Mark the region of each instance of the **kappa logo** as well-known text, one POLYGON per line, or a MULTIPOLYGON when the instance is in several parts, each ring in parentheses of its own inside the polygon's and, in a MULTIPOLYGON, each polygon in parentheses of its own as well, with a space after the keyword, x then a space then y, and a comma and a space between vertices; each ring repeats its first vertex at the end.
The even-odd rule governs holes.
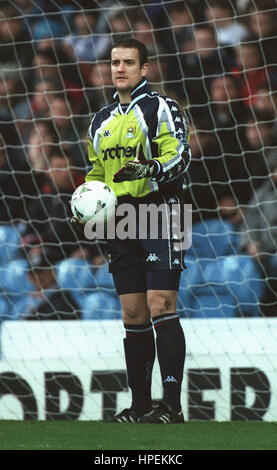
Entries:
POLYGON ((150 253, 147 258, 146 261, 147 262, 155 262, 160 261, 160 260, 156 253, 150 253))
POLYGON ((111 133, 109 129, 106 129, 103 134, 103 137, 111 137, 111 133))
POLYGON ((168 382, 177 383, 177 380, 172 376, 167 376, 165 380, 162 382, 164 383, 168 382))

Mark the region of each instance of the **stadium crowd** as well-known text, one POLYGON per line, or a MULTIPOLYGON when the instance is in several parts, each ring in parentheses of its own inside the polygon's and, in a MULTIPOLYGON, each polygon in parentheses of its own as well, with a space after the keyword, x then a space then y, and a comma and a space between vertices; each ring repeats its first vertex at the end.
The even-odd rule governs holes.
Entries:
POLYGON ((277 271, 277 212, 276 208, 277 142, 276 112, 277 98, 277 10, 275 0, 202 0, 141 2, 108 0, 86 1, 13 0, 0 2, 0 230, 0 267, 2 274, 0 301, 0 319, 118 318, 119 306, 107 269, 106 245, 79 238, 69 222, 71 212, 69 201, 73 190, 82 183, 89 166, 86 151, 86 133, 93 114, 111 100, 112 85, 110 73, 109 52, 112 44, 125 36, 135 37, 146 45, 150 56, 147 78, 153 90, 169 95, 183 105, 191 121, 192 162, 187 177, 187 203, 192 204, 193 233, 200 236, 188 251, 188 270, 184 271, 178 308, 184 317, 276 315, 277 271), (237 283, 246 288, 238 298, 237 283), (17 290, 5 276, 18 283, 17 290), (227 276, 224 283, 221 268, 227 276), (218 278, 211 275, 217 270, 218 278))

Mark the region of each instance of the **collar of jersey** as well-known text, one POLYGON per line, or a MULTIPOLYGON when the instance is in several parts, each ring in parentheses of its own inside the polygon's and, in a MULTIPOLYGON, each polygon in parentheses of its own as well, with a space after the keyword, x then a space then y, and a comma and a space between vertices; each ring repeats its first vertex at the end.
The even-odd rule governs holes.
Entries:
POLYGON ((151 94, 151 90, 147 81, 145 78, 142 78, 133 89, 131 92, 131 96, 132 100, 129 105, 125 112, 123 112, 123 111, 120 104, 117 90, 114 90, 112 95, 115 100, 119 103, 118 108, 121 114, 127 114, 130 110, 137 102, 139 100, 145 96, 151 94))

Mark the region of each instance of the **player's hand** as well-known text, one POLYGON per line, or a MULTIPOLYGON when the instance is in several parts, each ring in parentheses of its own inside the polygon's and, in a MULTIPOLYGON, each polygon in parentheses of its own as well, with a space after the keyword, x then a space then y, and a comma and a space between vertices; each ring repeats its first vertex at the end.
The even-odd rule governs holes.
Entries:
POLYGON ((154 160, 146 160, 144 155, 140 150, 141 144, 138 144, 136 151, 136 157, 134 161, 127 162, 127 164, 116 173, 115 173, 113 178, 113 182, 118 183, 125 181, 131 181, 147 177, 147 178, 155 176, 157 172, 157 165, 154 160))

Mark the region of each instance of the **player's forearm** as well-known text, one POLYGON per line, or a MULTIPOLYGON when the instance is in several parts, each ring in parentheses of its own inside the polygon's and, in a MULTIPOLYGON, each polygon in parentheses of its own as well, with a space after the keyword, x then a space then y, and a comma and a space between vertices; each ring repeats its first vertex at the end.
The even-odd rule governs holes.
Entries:
MULTIPOLYGON (((113 182, 118 183, 125 181, 132 181, 150 177, 153 181, 162 182, 169 182, 179 177, 187 171, 188 163, 181 153, 174 153, 163 155, 163 157, 158 157, 148 160, 145 157, 144 153, 140 150, 141 146, 139 143, 136 150, 136 158, 132 161, 126 162, 128 163, 113 175, 113 182)), ((189 146, 186 146, 186 152, 190 153, 189 146)), ((183 152, 185 147, 182 144, 182 150, 183 152)))
POLYGON ((166 152, 166 151, 161 152, 162 156, 158 157, 154 157, 154 159, 158 165, 158 170, 156 171, 155 180, 162 182, 167 182, 175 179, 186 172, 188 168, 190 163, 191 157, 190 149, 188 144, 182 145, 175 147, 171 150, 166 152))
POLYGON ((186 172, 190 164, 191 156, 190 148, 186 137, 185 130, 176 132, 169 132, 163 123, 161 127, 162 130, 159 135, 154 138, 153 141, 157 146, 157 151, 158 155, 153 157, 159 163, 159 171, 156 177, 157 180, 166 182, 175 179, 186 172))
POLYGON ((157 158, 157 160, 158 166, 159 164, 159 169, 156 174, 153 178, 154 179, 159 182, 169 182, 179 177, 186 172, 187 168, 187 164, 181 155, 181 157, 176 156, 176 160, 171 164, 161 164, 157 158))

